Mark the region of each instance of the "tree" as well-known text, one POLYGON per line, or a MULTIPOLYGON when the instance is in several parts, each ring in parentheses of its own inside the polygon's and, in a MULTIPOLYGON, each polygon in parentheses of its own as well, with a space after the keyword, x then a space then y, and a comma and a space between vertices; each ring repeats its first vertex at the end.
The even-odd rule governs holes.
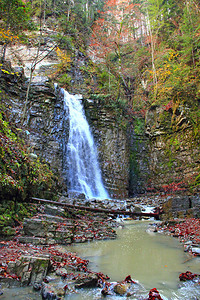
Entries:
POLYGON ((33 74, 38 63, 39 63, 45 59, 57 46, 57 43, 55 43, 52 47, 46 54, 42 55, 40 53, 41 47, 41 43, 43 35, 44 27, 46 19, 45 20, 46 12, 46 2, 47 0, 42 1, 44 2, 40 1, 40 11, 41 9, 40 18, 40 34, 38 39, 38 43, 37 50, 36 54, 32 62, 30 71, 30 75, 26 93, 25 101, 22 118, 22 124, 24 124, 25 119, 26 115, 27 105, 29 97, 29 94, 31 86, 33 75, 33 74), (43 23, 42 20, 42 15, 43 17, 43 23))
POLYGON ((8 35, 2 39, 3 43, 2 52, 2 61, 6 60, 5 59, 7 45, 13 41, 17 34, 28 26, 29 17, 28 6, 24 4, 25 3, 20 0, 0 0, 0 17, 3 22, 3 31, 8 35))
POLYGON ((136 50, 141 33, 141 29, 143 24, 142 15, 140 9, 140 4, 136 1, 130 1, 108 0, 105 4, 100 18, 96 20, 93 26, 93 33, 91 37, 90 47, 89 51, 92 58, 106 68, 107 71, 110 77, 115 79, 116 98, 119 99, 121 92, 126 95, 127 100, 131 103, 133 96, 134 86, 135 67, 134 63, 130 61, 131 56, 136 50))

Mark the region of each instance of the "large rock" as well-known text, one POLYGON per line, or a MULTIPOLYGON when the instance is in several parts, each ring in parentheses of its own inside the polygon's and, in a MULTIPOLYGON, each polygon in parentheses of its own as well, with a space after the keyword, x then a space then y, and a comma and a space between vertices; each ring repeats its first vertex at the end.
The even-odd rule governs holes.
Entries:
POLYGON ((74 233, 74 225, 71 223, 60 217, 48 215, 43 215, 43 219, 26 219, 23 224, 23 229, 25 236, 19 237, 19 241, 23 243, 32 243, 36 245, 41 244, 46 245, 44 244, 48 244, 50 245, 59 243, 60 244, 70 244, 72 241, 74 233), (53 219, 52 221, 49 219, 53 219))
POLYGON ((97 285, 98 280, 98 276, 96 274, 90 273, 92 274, 85 275, 85 274, 81 276, 78 277, 75 282, 75 286, 78 288, 91 287, 96 287, 97 285))
POLYGON ((51 229, 53 229, 55 228, 55 224, 51 223, 53 224, 49 225, 51 224, 47 221, 46 221, 39 219, 26 219, 23 224, 23 228, 25 235, 31 236, 44 237, 46 236, 49 231, 49 228, 51 225, 51 229))
POLYGON ((8 263, 8 272, 11 274, 15 274, 19 277, 21 277, 21 283, 25 285, 27 285, 32 284, 36 282, 38 283, 42 282, 45 277, 46 277, 48 270, 50 266, 50 259, 48 255, 46 256, 37 257, 31 256, 22 256, 17 260, 13 263, 12 261, 8 263))
POLYGON ((114 292, 117 294, 121 295, 125 295, 127 292, 130 286, 130 284, 128 283, 118 283, 120 284, 116 284, 114 287, 114 292))
POLYGON ((41 291, 42 299, 49 300, 56 300, 61 299, 61 297, 63 298, 65 294, 65 290, 60 288, 61 289, 57 289, 51 285, 50 284, 42 283, 42 287, 41 291))

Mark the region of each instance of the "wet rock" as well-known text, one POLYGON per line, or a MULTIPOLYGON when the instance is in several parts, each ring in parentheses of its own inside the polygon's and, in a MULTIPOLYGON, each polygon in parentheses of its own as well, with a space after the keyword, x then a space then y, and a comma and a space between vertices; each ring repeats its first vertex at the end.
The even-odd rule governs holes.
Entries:
POLYGON ((90 287, 96 287, 98 282, 98 276, 96 274, 90 273, 92 274, 85 275, 85 274, 78 277, 75 282, 75 287, 79 288, 90 287))
POLYGON ((86 198, 85 194, 83 193, 81 193, 69 191, 68 193, 68 197, 74 199, 78 199, 85 200, 86 198))
POLYGON ((64 268, 58 268, 60 269, 56 269, 56 274, 57 276, 61 276, 66 277, 67 275, 67 270, 64 268))
POLYGON ((137 213, 141 213, 142 211, 142 210, 139 206, 135 206, 133 207, 132 205, 131 210, 132 212, 137 213))
POLYGON ((42 286, 42 284, 40 283, 35 282, 34 284, 33 282, 33 288, 36 292, 37 291, 41 290, 42 286))
POLYGON ((65 289, 61 288, 57 288, 59 289, 56 289, 57 296, 63 298, 65 296, 66 292, 66 287, 65 289))
POLYGON ((129 289, 130 285, 129 283, 118 283, 120 284, 116 284, 114 287, 114 292, 117 294, 122 295, 126 294, 128 289, 129 289))
POLYGON ((61 296, 58 295, 56 289, 51 285, 44 283, 42 283, 42 287, 41 291, 42 299, 45 300, 43 299, 48 300, 56 300, 61 299, 61 296))
POLYGON ((151 225, 147 228, 146 232, 150 234, 155 233, 158 231, 157 228, 157 226, 155 225, 151 225))

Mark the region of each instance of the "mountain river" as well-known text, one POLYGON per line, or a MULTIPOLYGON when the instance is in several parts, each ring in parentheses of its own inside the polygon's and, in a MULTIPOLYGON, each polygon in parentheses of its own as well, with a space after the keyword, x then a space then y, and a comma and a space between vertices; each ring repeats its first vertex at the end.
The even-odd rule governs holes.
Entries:
MULTIPOLYGON (((178 239, 158 233, 147 232, 149 221, 125 221, 125 227, 117 230, 118 237, 114 240, 98 241, 85 244, 78 244, 66 248, 73 252, 75 252, 83 258, 88 259, 92 270, 102 272, 110 277, 112 281, 119 281, 124 280, 127 275, 131 275, 132 279, 139 282, 143 288, 140 292, 138 292, 136 298, 132 296, 128 298, 120 296, 109 296, 108 299, 136 299, 134 300, 145 299, 141 296, 148 296, 148 291, 153 288, 157 288, 163 299, 178 300, 195 300, 200 299, 200 285, 196 285, 191 283, 181 283, 179 280, 179 274, 188 270, 199 274, 200 268, 200 257, 191 258, 188 253, 183 252, 183 246, 179 243, 178 239)), ((81 295, 75 295, 68 299, 101 299, 100 290, 97 293, 91 290, 87 290, 81 295)))
MULTIPOLYGON (((184 252, 182 246, 176 238, 152 232, 147 233, 149 223, 155 221, 139 221, 129 220, 124 222, 124 227, 117 228, 117 238, 113 240, 96 241, 80 244, 75 244, 71 246, 60 246, 62 251, 76 252, 82 258, 90 260, 89 268, 94 271, 103 273, 108 275, 111 281, 119 281, 124 280, 127 275, 131 275, 132 279, 140 284, 136 290, 135 295, 128 298, 121 296, 107 296, 106 299, 131 299, 138 300, 148 298, 148 293, 150 289, 157 288, 161 296, 165 300, 200 300, 200 285, 188 282, 184 283, 179 281, 179 274, 188 270, 194 273, 200 273, 200 257, 191 258, 188 253, 184 252)), ((38 293, 34 292, 30 286, 26 288, 14 288, 4 290, 4 294, 0 298, 2 300, 11 300, 9 299, 21 300, 40 299, 38 293)), ((81 300, 85 299, 89 300, 105 299, 101 294, 101 289, 81 289, 78 294, 74 294, 69 296, 65 296, 65 299, 76 300, 81 300)), ((60 281, 60 286, 64 286, 64 282, 60 281)))

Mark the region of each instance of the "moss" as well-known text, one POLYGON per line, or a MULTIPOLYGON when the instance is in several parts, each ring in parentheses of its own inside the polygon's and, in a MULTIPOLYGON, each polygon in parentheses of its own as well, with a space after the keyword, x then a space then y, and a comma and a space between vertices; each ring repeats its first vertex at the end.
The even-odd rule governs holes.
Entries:
POLYGON ((144 118, 138 118, 136 117, 133 122, 134 129, 134 133, 137 135, 144 135, 145 129, 145 122, 144 118))
POLYGON ((34 204, 26 204, 18 202, 10 201, 2 201, 0 207, 0 235, 11 235, 15 233, 15 230, 11 227, 17 226, 22 222, 24 218, 29 218, 33 216, 36 212, 38 207, 34 204))
POLYGON ((9 226, 7 226, 2 229, 2 234, 5 236, 11 236, 15 235, 16 232, 15 229, 9 226))
POLYGON ((41 269, 46 270, 48 268, 49 264, 49 260, 45 259, 42 259, 41 258, 37 259, 34 263, 34 270, 36 274, 42 271, 41 270, 41 269))
POLYGON ((19 136, 19 132, 22 136, 23 131, 18 131, 9 121, 2 105, 0 107, 0 138, 1 136, 0 145, 0 200, 9 199, 13 199, 24 200, 35 195, 37 197, 41 195, 44 191, 48 191, 55 192, 57 189, 56 184, 58 181, 58 179, 47 164, 38 157, 36 160, 31 159, 29 151, 24 140, 19 136))

